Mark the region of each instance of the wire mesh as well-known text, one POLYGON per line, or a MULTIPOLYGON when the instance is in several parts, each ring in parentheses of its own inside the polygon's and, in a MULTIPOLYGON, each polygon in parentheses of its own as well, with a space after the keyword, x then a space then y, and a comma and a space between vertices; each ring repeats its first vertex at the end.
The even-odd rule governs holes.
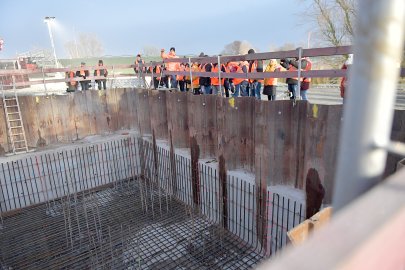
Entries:
POLYGON ((225 185, 221 184, 216 168, 202 163, 198 164, 198 181, 193 181, 191 158, 174 153, 148 140, 134 137, 66 150, 33 155, 14 161, 2 164, 0 176, 1 192, 0 269, 217 269, 249 269, 287 244, 286 231, 303 219, 301 212, 296 210, 298 204, 278 195, 268 192, 266 200, 266 210, 264 214, 257 212, 258 197, 255 185, 237 177, 227 177, 225 185), (268 225, 264 233, 258 230, 259 220, 268 225))

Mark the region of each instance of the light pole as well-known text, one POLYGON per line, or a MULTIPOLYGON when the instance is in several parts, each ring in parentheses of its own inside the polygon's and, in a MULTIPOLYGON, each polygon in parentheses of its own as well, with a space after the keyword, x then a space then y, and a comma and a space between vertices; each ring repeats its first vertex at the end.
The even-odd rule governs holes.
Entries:
POLYGON ((55 66, 58 67, 58 63, 56 54, 56 50, 55 49, 53 37, 51 29, 51 22, 56 18, 54 17, 50 17, 48 16, 44 18, 44 21, 47 25, 50 38, 51 44, 53 51, 55 63, 55 66))

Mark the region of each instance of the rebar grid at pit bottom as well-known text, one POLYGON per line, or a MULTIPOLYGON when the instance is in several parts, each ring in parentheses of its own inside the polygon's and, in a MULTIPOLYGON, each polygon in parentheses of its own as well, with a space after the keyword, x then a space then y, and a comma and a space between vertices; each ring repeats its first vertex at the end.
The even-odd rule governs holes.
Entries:
POLYGON ((142 183, 137 179, 95 192, 83 192, 30 208, 21 210, 14 215, 4 218, 0 232, 0 269, 249 269, 256 265, 263 257, 231 233, 208 220, 195 209, 164 194, 157 187, 152 187, 147 195, 141 192, 142 183))

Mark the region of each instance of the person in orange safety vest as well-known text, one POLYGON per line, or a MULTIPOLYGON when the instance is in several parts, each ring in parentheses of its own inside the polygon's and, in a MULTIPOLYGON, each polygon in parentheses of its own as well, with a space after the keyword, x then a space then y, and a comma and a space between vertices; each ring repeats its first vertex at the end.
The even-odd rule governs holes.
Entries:
MULTIPOLYGON (((175 48, 171 46, 170 51, 168 54, 166 54, 164 49, 161 49, 161 57, 163 60, 168 59, 178 58, 177 54, 176 56, 175 48)), ((165 62, 166 70, 169 71, 178 71, 179 69, 179 63, 177 62, 167 62, 166 64, 165 62)), ((174 75, 169 75, 167 76, 166 76, 169 81, 170 78, 171 88, 177 89, 177 83, 176 76, 174 75)))
MULTIPOLYGON (((268 100, 276 100, 276 94, 277 90, 278 78, 265 78, 264 81, 264 85, 263 94, 268 96, 268 100)), ((264 72, 277 72, 285 70, 278 64, 276 59, 270 59, 270 61, 266 68, 265 68, 264 72)))
POLYGON ((77 88, 77 80, 76 82, 74 78, 76 77, 76 76, 75 72, 72 70, 66 72, 66 79, 70 79, 68 80, 70 81, 66 82, 67 87, 66 91, 69 92, 75 92, 77 88))
MULTIPOLYGON (((249 79, 249 86, 250 96, 254 96, 258 99, 260 100, 261 98, 261 88, 263 84, 263 79, 249 79)), ((263 72, 263 61, 261 60, 250 60, 249 63, 248 72, 251 73, 263 72)), ((248 54, 253 54, 255 53, 254 49, 249 49, 248 54)))

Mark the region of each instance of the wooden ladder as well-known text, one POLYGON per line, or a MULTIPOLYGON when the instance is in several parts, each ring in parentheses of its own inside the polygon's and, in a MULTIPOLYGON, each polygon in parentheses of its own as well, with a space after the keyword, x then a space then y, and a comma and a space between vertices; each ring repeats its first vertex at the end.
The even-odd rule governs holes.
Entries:
POLYGON ((3 99, 3 103, 7 122, 8 132, 13 152, 13 154, 28 153, 28 147, 23 122, 21 115, 19 103, 17 95, 15 91, 13 96, 6 96, 4 90, 2 90, 3 99))

